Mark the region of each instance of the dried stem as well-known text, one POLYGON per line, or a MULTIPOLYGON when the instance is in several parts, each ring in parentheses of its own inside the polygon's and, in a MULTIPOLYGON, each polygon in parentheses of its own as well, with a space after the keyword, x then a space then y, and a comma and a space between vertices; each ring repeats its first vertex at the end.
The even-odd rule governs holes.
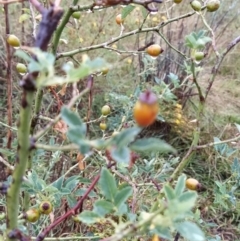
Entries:
POLYGON ((239 36, 232 41, 230 43, 223 53, 221 54, 220 58, 218 58, 216 63, 214 67, 212 69, 212 75, 210 79, 209 80, 209 84, 207 88, 206 94, 205 95, 205 99, 206 99, 213 84, 215 80, 216 76, 218 73, 220 67, 223 61, 226 56, 240 41, 240 36, 239 36))

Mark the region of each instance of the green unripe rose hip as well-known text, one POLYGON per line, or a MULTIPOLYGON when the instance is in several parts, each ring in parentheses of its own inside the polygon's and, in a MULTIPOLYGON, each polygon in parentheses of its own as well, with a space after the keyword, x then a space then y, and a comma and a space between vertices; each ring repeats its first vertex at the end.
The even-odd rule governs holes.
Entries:
POLYGON ((41 214, 45 214, 47 215, 51 213, 53 209, 52 204, 48 201, 43 201, 39 206, 39 210, 41 214))
POLYGON ((194 1, 190 1, 192 2, 190 3, 192 7, 195 11, 200 11, 202 7, 201 1, 200 3, 198 0, 192 0, 194 1))
POLYGON ((40 213, 38 209, 31 209, 27 210, 24 214, 24 217, 27 221, 32 223, 36 222, 39 218, 40 217, 40 213))
POLYGON ((19 47, 20 45, 20 41, 15 35, 11 34, 9 34, 7 38, 7 41, 10 46, 15 47, 19 47))
POLYGON ((110 107, 108 105, 104 105, 101 110, 102 115, 105 116, 109 115, 111 111, 110 107))
POLYGON ((207 11, 212 12, 213 12, 219 9, 220 5, 220 1, 218 0, 210 0, 207 2, 206 9, 207 7, 207 11))
POLYGON ((25 65, 21 63, 17 63, 16 68, 18 72, 18 73, 23 74, 25 74, 27 72, 27 68, 26 65, 25 65))
POLYGON ((80 18, 81 14, 78 10, 76 13, 75 11, 72 15, 73 18, 78 19, 80 18))

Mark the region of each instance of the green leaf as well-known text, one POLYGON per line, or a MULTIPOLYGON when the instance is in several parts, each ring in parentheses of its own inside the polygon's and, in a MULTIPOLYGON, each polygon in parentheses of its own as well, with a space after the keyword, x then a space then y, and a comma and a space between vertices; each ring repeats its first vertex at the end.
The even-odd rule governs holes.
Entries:
POLYGON ((14 151, 9 150, 4 148, 0 148, 0 153, 4 155, 5 156, 10 157, 8 156, 13 156, 14 155, 14 151))
POLYGON ((68 137, 71 141, 79 146, 79 150, 82 155, 88 154, 91 149, 91 145, 89 141, 85 139, 81 139, 85 137, 83 134, 85 132, 85 128, 80 131, 79 129, 75 128, 74 129, 70 129, 67 134, 68 137))
POLYGON ((75 196, 74 198, 71 194, 66 196, 68 204, 69 207, 72 208, 76 205, 77 201, 75 198, 75 196))
POLYGON ((117 192, 114 198, 114 203, 117 208, 119 207, 126 202, 128 198, 132 195, 132 188, 130 187, 126 187, 117 192))
POLYGON ((63 186, 64 176, 63 176, 59 178, 51 184, 51 185, 59 190, 61 190, 62 186, 63 186))
POLYGON ((101 175, 99 182, 101 191, 102 193, 108 200, 113 202, 117 191, 117 187, 116 182, 114 178, 108 169, 104 168, 102 168, 101 175))
POLYGON ((130 162, 131 158, 131 154, 129 148, 125 147, 122 147, 118 148, 113 148, 110 150, 110 154, 113 160, 114 160, 119 163, 124 163, 128 164, 130 162))
POLYGON ((66 184, 65 185, 66 188, 72 191, 77 185, 78 184, 78 180, 74 179, 70 181, 66 184))
POLYGON ((18 49, 14 54, 16 56, 26 61, 27 62, 33 61, 32 60, 31 56, 30 56, 25 52, 22 50, 18 49))
POLYGON ((213 41, 212 40, 210 37, 205 36, 201 38, 200 38, 203 43, 205 44, 213 41))
POLYGON ((184 175, 181 175, 178 179, 175 189, 175 193, 177 197, 178 196, 182 194, 185 188, 186 176, 187 175, 182 174, 184 175))
MULTIPOLYGON (((80 188, 82 189, 78 189, 75 193, 74 191, 74 195, 80 197, 78 196, 82 196, 86 193, 87 189, 88 188, 80 188)), ((96 198, 97 196, 97 195, 93 190, 89 193, 88 197, 92 198, 96 198)))
POLYGON ((92 140, 91 142, 91 146, 97 149, 97 150, 106 148, 108 144, 109 143, 105 140, 101 139, 96 139, 98 140, 92 140))
POLYGON ((185 238, 190 241, 205 241, 205 236, 201 229, 194 223, 188 221, 184 221, 184 222, 176 224, 175 223, 175 227, 180 234, 185 238))
POLYGON ((100 221, 100 216, 94 212, 90 211, 84 211, 79 215, 77 215, 80 220, 81 221, 86 224, 93 224, 100 221))
POLYGON ((197 41, 193 35, 191 33, 189 36, 188 34, 185 38, 186 47, 187 46, 190 48, 195 48, 196 47, 196 43, 197 41))
POLYGON ((195 203, 195 202, 197 198, 197 193, 194 191, 188 191, 182 194, 181 195, 178 199, 180 202, 188 202, 195 203))
POLYGON ((145 7, 141 6, 140 6, 143 18, 145 19, 148 15, 149 13, 146 9, 145 7))
POLYGON ((103 217, 107 214, 109 214, 114 208, 113 204, 111 202, 104 200, 99 200, 94 203, 94 207, 93 211, 100 216, 103 217))
POLYGON ((167 185, 165 185, 164 188, 164 192, 166 197, 168 201, 175 199, 176 197, 174 190, 171 186, 167 185))
POLYGON ((179 212, 186 212, 191 210, 195 205, 195 204, 197 197, 197 193, 194 191, 188 191, 184 193, 178 198, 178 202, 175 206, 179 209, 179 212))
POLYGON ((74 69, 76 68, 71 68, 67 73, 67 77, 66 82, 70 83, 79 81, 81 79, 95 72, 99 72, 100 70, 104 68, 108 68, 109 66, 104 59, 100 58, 97 58, 93 60, 88 59, 79 66, 81 67, 74 69))
POLYGON ((172 236, 170 231, 169 228, 165 227, 164 227, 161 225, 157 226, 152 230, 152 233, 159 235, 160 237, 168 240, 172 240, 172 236))
POLYGON ((142 152, 153 151, 162 153, 166 153, 171 152, 176 153, 176 150, 171 146, 164 141, 157 138, 142 138, 144 139, 139 139, 134 142, 134 143, 130 145, 130 149, 138 152, 142 152))
POLYGON ((124 202, 122 205, 118 207, 117 212, 116 210, 115 215, 120 216, 121 216, 128 213, 129 211, 128 212, 128 207, 124 202))
POLYGON ((69 127, 69 128, 82 127, 83 123, 79 116, 68 108, 64 106, 63 106, 61 110, 61 116, 62 118, 66 123, 69 127))
POLYGON ((135 6, 134 6, 130 4, 128 5, 122 9, 122 14, 121 12, 122 18, 123 19, 124 19, 134 10, 135 6))
POLYGON ((134 127, 133 128, 129 128, 125 130, 120 132, 120 133, 112 138, 112 143, 117 146, 120 147, 124 147, 134 140, 136 136, 140 133, 141 129, 142 128, 134 127))

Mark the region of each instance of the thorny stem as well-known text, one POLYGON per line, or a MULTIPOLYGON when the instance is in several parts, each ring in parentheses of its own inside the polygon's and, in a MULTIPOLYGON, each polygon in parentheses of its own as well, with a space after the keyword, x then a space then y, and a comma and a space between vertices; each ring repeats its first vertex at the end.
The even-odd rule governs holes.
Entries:
MULTIPOLYGON (((8 190, 7 195, 7 204, 8 202, 7 208, 8 218, 7 226, 8 232, 18 227, 18 222, 17 218, 19 211, 19 198, 21 185, 22 181, 27 165, 27 157, 29 153, 30 145, 30 141, 29 137, 30 133, 30 125, 29 125, 31 118, 33 99, 34 101, 34 91, 26 91, 25 89, 23 96, 23 102, 22 100, 23 105, 20 111, 20 125, 18 129, 18 144, 19 142, 17 161, 16 159, 15 167, 12 178, 13 182, 8 190)), ((16 241, 16 239, 11 239, 7 237, 7 241, 16 241)))
MULTIPOLYGON (((12 181, 7 191, 6 200, 7 198, 7 236, 6 241, 28 240, 22 232, 18 230, 19 197, 20 195, 21 186, 27 166, 28 161, 28 157, 31 151, 32 144, 30 138, 32 110, 32 107, 35 95, 35 83, 38 73, 34 72, 35 73, 30 73, 25 76, 20 83, 23 90, 19 120, 18 131, 18 147, 14 171, 12 177, 12 181)), ((43 18, 41 22, 39 27, 39 31, 36 39, 35 46, 39 48, 43 51, 45 51, 51 38, 52 34, 55 30, 58 23, 63 13, 62 8, 55 9, 52 7, 48 9, 44 9, 37 0, 30 0, 36 8, 43 13, 43 18)))

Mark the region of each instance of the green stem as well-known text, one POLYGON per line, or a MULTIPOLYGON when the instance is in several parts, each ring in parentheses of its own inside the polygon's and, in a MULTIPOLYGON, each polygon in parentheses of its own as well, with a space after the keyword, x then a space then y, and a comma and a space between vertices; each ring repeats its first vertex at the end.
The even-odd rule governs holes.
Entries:
POLYGON ((44 150, 49 151, 65 151, 78 150, 79 148, 79 146, 74 144, 71 144, 63 146, 53 146, 37 143, 36 145, 35 143, 35 148, 44 150))
MULTIPOLYGON (((18 226, 19 202, 20 190, 22 181, 27 167, 28 157, 31 145, 29 135, 30 137, 30 125, 32 110, 32 106, 34 98, 34 91, 27 91, 29 92, 24 91, 23 95, 23 99, 22 101, 23 105, 20 111, 20 122, 18 130, 18 149, 14 172, 13 171, 12 182, 7 193, 7 212, 8 216, 7 220, 7 230, 8 232, 17 228, 18 226)), ((9 239, 7 236, 7 241, 18 241, 15 239, 9 239)))
MULTIPOLYGON (((55 55, 56 55, 57 49, 61 35, 65 27, 69 20, 69 19, 74 11, 75 10, 71 7, 70 7, 65 14, 56 31, 55 32, 54 36, 53 41, 52 53, 55 55)), ((78 2, 78 0, 74 0, 73 2, 73 6, 75 6, 78 2)), ((79 11, 81 10, 80 8, 79 11)))

